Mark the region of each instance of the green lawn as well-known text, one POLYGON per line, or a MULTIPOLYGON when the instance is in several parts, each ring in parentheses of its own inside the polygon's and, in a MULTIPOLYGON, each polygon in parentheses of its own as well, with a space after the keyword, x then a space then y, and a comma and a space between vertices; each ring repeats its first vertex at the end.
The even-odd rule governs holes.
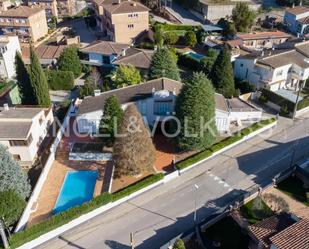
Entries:
POLYGON ((185 30, 171 30, 169 31, 165 31, 165 33, 173 32, 174 33, 178 35, 179 36, 184 36, 185 35, 187 31, 185 30))
POLYGON ((272 211, 265 203, 260 197, 256 197, 256 198, 252 200, 246 204, 242 206, 241 205, 240 212, 244 218, 248 219, 247 220, 250 224, 254 224, 259 222, 264 219, 273 215, 273 213, 272 211))
POLYGON ((205 233, 203 233, 203 234, 210 242, 215 241, 220 243, 220 246, 216 248, 227 249, 247 249, 248 247, 249 241, 249 237, 246 235, 242 233, 241 229, 238 225, 232 218, 228 216, 228 217, 224 218, 210 227, 206 229, 205 233))
POLYGON ((285 193, 286 194, 299 201, 308 206, 309 206, 309 189, 305 189, 303 186, 303 182, 299 179, 296 177, 292 177, 293 176, 290 177, 278 184, 278 189, 285 193))

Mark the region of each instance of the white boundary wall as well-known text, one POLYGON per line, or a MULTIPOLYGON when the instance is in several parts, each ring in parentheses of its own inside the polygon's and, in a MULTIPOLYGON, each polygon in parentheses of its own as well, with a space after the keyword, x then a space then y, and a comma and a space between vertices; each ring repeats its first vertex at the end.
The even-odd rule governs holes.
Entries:
POLYGON ((55 159, 55 154, 58 146, 61 140, 66 128, 69 123, 70 119, 70 114, 74 108, 74 104, 73 106, 72 102, 68 110, 65 118, 63 122, 63 125, 59 130, 52 145, 51 144, 50 152, 49 156, 37 182, 33 191, 30 197, 26 207, 16 227, 14 232, 18 232, 24 229, 29 219, 31 212, 32 214, 32 209, 36 202, 40 193, 44 183, 51 168, 55 159))
MULTIPOLYGON (((218 151, 212 155, 184 169, 179 171, 177 170, 174 172, 165 176, 163 179, 135 192, 114 202, 109 203, 92 211, 77 218, 71 221, 66 224, 46 233, 31 241, 26 243, 17 249, 29 249, 34 248, 54 238, 75 227, 115 207, 143 193, 156 187, 179 177, 183 173, 206 161, 223 152, 230 149, 247 140, 267 130, 272 128, 277 125, 277 121, 276 121, 256 131, 251 133, 240 140, 218 151)), ((25 218, 23 224, 26 224, 27 220, 25 218)), ((22 227, 18 230, 20 231, 23 226, 19 226, 22 227)), ((29 212, 28 218, 30 214, 29 212)))

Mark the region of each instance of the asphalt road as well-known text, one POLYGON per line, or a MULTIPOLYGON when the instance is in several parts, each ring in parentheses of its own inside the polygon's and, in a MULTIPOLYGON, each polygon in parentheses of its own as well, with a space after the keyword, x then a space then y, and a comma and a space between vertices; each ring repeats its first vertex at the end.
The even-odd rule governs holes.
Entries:
POLYGON ((253 186, 269 184, 274 176, 291 166, 292 156, 296 161, 309 155, 309 115, 303 119, 298 121, 292 126, 291 121, 286 119, 280 120, 279 124, 271 133, 256 137, 204 163, 173 181, 158 187, 95 218, 67 232, 60 237, 50 241, 38 248, 51 248, 55 249, 62 248, 78 249, 89 248, 93 249, 112 248, 129 249, 129 233, 134 231, 137 248, 157 249, 177 235, 193 227, 193 215, 195 194, 197 194, 197 217, 198 222, 220 209, 226 207, 229 203, 248 191, 249 188, 253 186), (194 189, 195 184, 199 186, 198 191, 194 189))

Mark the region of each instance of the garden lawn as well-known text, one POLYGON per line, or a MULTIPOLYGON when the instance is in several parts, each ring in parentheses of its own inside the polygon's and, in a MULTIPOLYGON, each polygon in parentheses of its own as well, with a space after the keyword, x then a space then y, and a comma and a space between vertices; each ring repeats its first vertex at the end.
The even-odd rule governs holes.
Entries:
POLYGON ((283 181, 278 184, 278 189, 280 190, 291 197, 303 203, 304 205, 309 206, 309 189, 305 189, 301 180, 296 177, 294 177, 290 176, 290 177, 283 181))
POLYGON ((210 227, 206 229, 205 233, 203 233, 203 237, 204 235, 207 240, 213 241, 220 242, 220 246, 216 248, 226 249, 230 249, 234 248, 241 249, 247 249, 249 244, 249 237, 246 235, 242 233, 241 229, 233 219, 229 216, 228 216, 219 221, 210 227))
POLYGON ((260 222, 260 221, 273 215, 273 213, 272 211, 260 197, 256 197, 256 198, 252 200, 246 204, 240 207, 240 212, 243 217, 247 219, 248 223, 253 224, 260 222))

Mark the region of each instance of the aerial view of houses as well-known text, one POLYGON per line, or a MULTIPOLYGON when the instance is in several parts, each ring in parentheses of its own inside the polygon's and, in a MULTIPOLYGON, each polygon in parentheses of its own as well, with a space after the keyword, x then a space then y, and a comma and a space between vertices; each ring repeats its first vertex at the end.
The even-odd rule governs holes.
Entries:
POLYGON ((250 0, 51 0, 4 1, 0 3, 0 248, 99 249, 103 248, 188 249, 216 248, 229 249, 304 249, 309 247, 309 0, 260 1, 250 0))

